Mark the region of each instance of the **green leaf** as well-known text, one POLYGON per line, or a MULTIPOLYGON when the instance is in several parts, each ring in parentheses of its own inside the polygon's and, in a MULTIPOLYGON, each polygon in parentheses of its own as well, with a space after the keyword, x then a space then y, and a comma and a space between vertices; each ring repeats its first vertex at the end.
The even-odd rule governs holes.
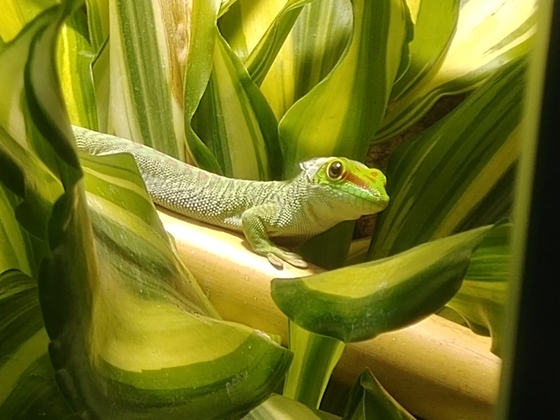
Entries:
POLYGON ((136 2, 119 0, 109 3, 110 25, 110 70, 111 86, 109 127, 114 134, 148 145, 177 158, 185 159, 182 107, 183 95, 183 82, 185 67, 184 58, 189 27, 187 21, 189 15, 184 3, 170 0, 162 2, 158 1, 136 2))
POLYGON ((489 231, 479 247, 474 253, 460 290, 447 304, 465 318, 473 331, 480 334, 491 335, 492 339, 492 352, 500 356, 502 350, 504 315, 505 306, 508 293, 508 284, 510 261, 510 238, 511 224, 505 223, 498 225, 489 231))
POLYGON ((526 64, 526 60, 517 60, 502 69, 479 90, 474 93, 442 121, 419 135, 416 139, 399 147, 392 155, 386 172, 391 203, 378 217, 369 255, 370 260, 393 255, 425 242, 475 227, 494 223, 508 215, 511 203, 515 163, 518 156, 519 132, 518 127, 521 120, 526 64))
POLYGON ((310 407, 318 408, 331 375, 345 348, 345 344, 337 339, 312 333, 300 327, 295 322, 289 322, 289 348, 294 354, 294 358, 288 372, 284 386, 283 395, 296 401, 302 402, 310 407))
POLYGON ((403 0, 380 0, 374 1, 354 0, 352 4, 354 15, 352 36, 340 60, 329 75, 287 111, 280 122, 279 131, 287 167, 290 175, 298 162, 316 156, 345 156, 356 159, 363 159, 369 146, 371 133, 375 132, 385 112, 385 108, 403 56, 410 36, 410 19, 408 7, 403 0))
POLYGON ((213 61, 217 36, 216 21, 220 3, 218 0, 195 0, 192 5, 191 20, 191 39, 196 39, 197 44, 196 48, 189 48, 187 52, 186 65, 186 74, 183 100, 185 137, 188 150, 188 157, 187 161, 195 163, 200 167, 216 173, 221 173, 221 169, 219 164, 208 148, 196 133, 193 126, 193 118, 199 106, 207 87, 213 67, 213 61))
POLYGON ((255 6, 246 2, 239 1, 220 19, 219 27, 237 55, 243 60, 248 72, 257 85, 261 84, 277 57, 301 12, 303 7, 316 0, 288 0, 269 25, 263 15, 274 12, 276 2, 266 2, 266 9, 255 11, 255 6), (262 24, 266 30, 255 46, 251 45, 252 49, 249 52, 248 38, 256 38, 260 35, 258 31, 263 30, 262 24), (254 18, 255 14, 259 19, 254 18))
POLYGON ((0 7, 2 11, 0 15, 0 39, 2 39, 4 43, 7 43, 14 39, 27 23, 30 22, 43 11, 57 3, 57 0, 38 0, 32 1, 10 0, 3 0, 0 7))
MULTIPOLYGON (((2 105, 12 102, 21 106, 0 108, 2 166, 0 179, 17 199, 4 200, 15 206, 37 202, 39 180, 46 174, 56 182, 57 189, 41 196, 47 204, 33 209, 33 213, 17 213, 17 221, 25 226, 33 226, 36 217, 45 227, 40 238, 49 253, 46 258, 29 257, 37 265, 40 302, 45 326, 50 340, 49 353, 59 386, 73 409, 81 416, 132 418, 221 418, 242 413, 266 398, 282 379, 292 355, 262 333, 243 326, 204 316, 217 316, 198 286, 178 259, 148 197, 133 159, 127 155, 83 159, 89 163, 85 183, 92 190, 86 198, 82 180, 82 169, 74 148, 72 133, 57 81, 54 54, 58 32, 63 20, 81 6, 81 2, 68 2, 43 12, 11 43, 0 52, 0 58, 13 57, 16 67, 3 72, 10 77, 0 80, 8 98, 2 105), (24 162, 37 163, 23 167, 24 162)), ((35 369, 26 364, 18 368, 23 378, 6 389, 6 395, 27 381, 35 369)), ((15 342, 9 351, 10 356, 22 343, 18 335, 10 336, 15 342)), ((47 342, 44 338, 36 359, 45 353, 47 342)), ((31 327, 22 334, 35 332, 31 327)), ((14 261, 9 256, 2 261, 14 261)))
POLYGON ((108 38, 110 29, 109 6, 109 0, 86 0, 87 12, 88 28, 90 36, 90 40, 93 51, 97 54, 103 48, 108 38))
POLYGON ((218 33, 215 47, 213 67, 209 83, 193 121, 193 127, 217 159, 225 175, 236 178, 268 180, 281 177, 281 154, 277 132, 277 122, 266 100, 247 72, 245 68, 222 37, 218 33))
POLYGON ((147 193, 133 157, 129 153, 96 157, 87 155, 81 157, 85 175, 84 184, 86 190, 90 217, 92 221, 97 258, 105 263, 98 270, 108 270, 102 277, 111 278, 122 276, 130 277, 129 281, 136 279, 140 293, 153 294, 171 301, 177 300, 176 305, 186 308, 189 312, 219 318, 218 314, 210 304, 195 280, 178 260, 169 237, 155 211, 151 199, 147 193))
POLYGON ((97 108, 94 83, 92 73, 92 64, 95 54, 88 40, 88 28, 85 14, 80 10, 68 17, 61 30, 57 51, 57 60, 60 82, 62 86, 66 107, 72 124, 93 129, 98 129, 97 108))
POLYGON ((47 354, 48 337, 43 325, 37 292, 37 282, 18 270, 8 270, 0 273, 0 343, 0 376, 2 380, 0 387, 0 418, 6 419, 23 418, 69 418, 73 414, 56 384, 53 369, 47 354))
MULTIPOLYGON (((376 142, 384 141, 404 131, 428 112, 441 96, 470 91, 480 86, 508 63, 517 60, 529 51, 531 44, 531 39, 536 27, 535 9, 537 1, 509 0, 471 0, 462 1, 456 30, 442 63, 434 62, 430 71, 424 72, 424 76, 396 100, 390 103, 380 128, 376 135, 376 142)), ((438 32, 428 22, 419 21, 416 29, 422 32, 418 35, 418 39, 426 39, 425 31, 438 32)), ((438 12, 449 9, 445 6, 440 8, 439 3, 435 2, 438 12)), ((419 52, 411 46, 413 54, 419 52)), ((440 54, 435 52, 434 59, 440 54)), ((412 63, 417 60, 413 56, 412 63)))
POLYGON ((401 96, 439 68, 453 38, 459 13, 459 0, 450 0, 446 1, 436 0, 423 0, 409 3, 414 24, 414 39, 409 43, 410 59, 409 65, 402 77, 400 77, 393 87, 391 94, 392 101, 401 96))
POLYGON ((27 257, 27 250, 28 240, 27 233, 21 229, 17 222, 13 209, 16 200, 13 194, 0 183, 0 273, 13 268, 17 269, 29 275, 32 273, 32 264, 27 257))
POLYGON ((472 250, 479 244, 490 227, 483 227, 418 246, 407 251, 387 258, 302 278, 290 279, 273 279, 271 287, 272 297, 277 305, 291 320, 307 330, 343 341, 347 343, 370 339, 382 333, 399 329, 418 321, 439 309, 457 292, 469 263, 472 250))
MULTIPOLYGON (((161 244, 168 239, 162 228, 158 231, 137 216, 148 208, 137 204, 129 196, 138 195, 139 186, 123 176, 115 176, 114 171, 127 171, 140 180, 131 156, 108 156, 107 171, 100 173, 101 161, 91 174, 95 179, 86 180, 87 188, 103 195, 88 195, 98 261, 97 276, 90 279, 89 285, 75 286, 82 300, 72 293, 61 269, 68 266, 68 257, 78 262, 80 257, 70 251, 79 247, 72 239, 78 234, 65 235, 69 244, 62 242, 44 280, 48 291, 43 298, 43 305, 58 333, 51 331, 53 365, 67 372, 61 379, 61 385, 76 408, 103 417, 119 412, 119 418, 151 418, 164 416, 171 418, 221 418, 244 411, 266 397, 282 378, 291 358, 287 352, 265 336, 246 327, 199 316, 210 310, 202 305, 199 289, 172 253, 161 244), (72 320, 62 318, 59 312, 75 314, 72 320), (121 162, 118 167, 114 166, 117 159, 128 160, 128 168, 121 162), (123 203, 109 201, 112 195, 118 196, 123 203), (107 183, 112 175, 116 178, 111 188, 107 183), (131 203, 135 213, 125 210, 131 203), (93 303, 88 309, 88 299, 93 303)), ((150 202, 144 190, 141 199, 150 202)), ((152 208, 151 220, 157 220, 152 208)), ((78 273, 67 273, 75 279, 78 273)), ((86 266, 85 260, 79 267, 86 266)))
POLYGON ((336 420, 341 418, 325 412, 310 408, 305 405, 284 396, 274 394, 265 401, 248 413, 242 420, 299 420, 303 419, 310 420, 336 420))
POLYGON ((359 377, 350 392, 350 395, 345 412, 344 419, 349 420, 372 420, 376 419, 391 420, 412 420, 415 418, 403 408, 383 387, 367 368, 359 377))
MULTIPOLYGON (((261 87, 276 116, 279 120, 293 104, 304 96, 330 73, 339 61, 348 44, 352 34, 353 11, 351 0, 322 0, 313 2, 304 8, 266 75, 261 87)), ((286 5, 285 1, 266 2, 267 7, 257 9, 250 13, 250 9, 242 15, 244 32, 249 52, 253 50, 278 12, 286 5)))

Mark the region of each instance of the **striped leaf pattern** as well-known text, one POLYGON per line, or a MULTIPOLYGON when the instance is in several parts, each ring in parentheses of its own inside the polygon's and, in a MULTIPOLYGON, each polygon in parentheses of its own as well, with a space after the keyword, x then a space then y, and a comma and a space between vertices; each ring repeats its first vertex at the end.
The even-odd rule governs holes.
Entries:
POLYGON ((45 330, 38 299, 37 282, 16 268, 0 272, 0 335, 2 342, 0 349, 0 377, 2 381, 0 387, 0 417, 5 419, 42 417, 49 418, 67 418, 73 414, 54 380, 54 372, 48 354, 49 338, 45 330))
POLYGON ((415 418, 403 408, 383 387, 370 371, 367 368, 359 377, 351 390, 349 400, 345 412, 344 418, 350 420, 366 420, 378 418, 397 420, 412 420, 415 418))
POLYGON ((166 25, 173 17, 180 16, 187 19, 186 10, 177 10, 181 2, 171 0, 165 1, 132 2, 120 0, 109 1, 110 31, 110 80, 109 127, 116 135, 155 147, 177 158, 186 159, 183 144, 182 92, 182 76, 184 72, 184 46, 179 42, 187 42, 186 33, 188 26, 186 22, 174 22, 175 33, 168 33, 166 25))
POLYGON ((295 401, 289 398, 280 395, 274 394, 264 402, 244 416, 241 420, 267 420, 272 419, 295 420, 303 419, 316 420, 340 420, 341 417, 322 411, 312 409, 304 404, 295 401))
MULTIPOLYGON (((432 64, 432 68, 423 70, 425 76, 419 79, 394 101, 390 103, 380 128, 375 137, 377 143, 401 133, 424 115, 442 96, 474 90, 510 61, 515 61, 528 52, 536 24, 535 10, 537 1, 513 0, 468 0, 461 2, 457 23, 457 27, 443 60, 437 60, 432 64)), ((416 37, 429 43, 430 37, 420 31, 440 32, 428 23, 434 14, 418 14, 419 19, 415 27, 416 37)), ((438 2, 431 2, 431 12, 441 16, 441 20, 453 19, 454 9, 447 4, 456 2, 449 1, 441 8, 438 2)), ((450 29, 441 28, 443 34, 450 29)), ((417 45, 413 42, 413 53, 417 45)), ((435 52, 435 58, 441 52, 435 52)), ((421 1, 422 7, 426 1, 421 1)), ((422 44, 417 47, 422 50, 422 44)))
POLYGON ((431 314, 443 306, 458 290, 469 263, 472 252, 479 244, 490 227, 482 227, 427 243, 391 257, 302 278, 273 280, 271 290, 274 301, 291 320, 307 330, 340 340, 346 343, 370 339, 382 333, 405 327, 431 314))
POLYGON ((520 59, 503 69, 436 126, 425 131, 414 141, 400 147, 391 157, 387 173, 392 204, 379 216, 370 251, 369 259, 377 259, 396 254, 419 244, 470 228, 496 222, 503 217, 507 217, 512 200, 513 172, 518 155, 519 132, 518 127, 521 121, 526 60, 520 59))
POLYGON ((385 111, 390 92, 400 66, 402 55, 408 50, 403 48, 407 39, 411 36, 409 11, 405 2, 400 0, 387 0, 372 1, 354 0, 352 4, 353 8, 353 33, 340 60, 329 74, 306 95, 292 106, 281 119, 279 126, 279 133, 285 155, 285 163, 290 167, 295 167, 296 163, 317 155, 321 156, 337 155, 360 159, 364 157, 370 142, 369 135, 376 131, 385 111), (344 141, 349 138, 354 141, 344 141))
POLYGON ((0 53, 0 57, 22 57, 12 63, 21 66, 5 71, 2 86, 7 93, 0 114, 0 156, 4 164, 0 168, 2 210, 10 216, 2 220, 2 234, 18 254, 1 255, 0 313, 11 314, 0 321, 0 341, 11 345, 1 346, 0 371, 13 373, 11 382, 2 381, 0 388, 0 412, 11 414, 29 409, 68 414, 67 406, 59 400, 54 378, 72 409, 81 415, 99 418, 222 418, 242 413, 266 398, 281 380, 291 360, 291 354, 265 335, 244 326, 221 321, 194 280, 178 259, 146 192, 131 156, 83 157, 85 179, 75 150, 53 59, 58 32, 63 20, 82 5, 77 1, 48 9, 0 53), (15 226, 4 225, 16 221, 30 232, 42 220, 32 241, 15 226), (26 407, 33 383, 37 388, 31 399, 35 398, 38 407, 26 407), (13 331, 22 322, 30 322, 18 335, 13 331), (15 102, 22 106, 10 109, 5 104, 15 102), (41 371, 40 382, 30 380, 41 371), (25 270, 34 276, 33 280, 19 270, 25 270), (45 354, 49 345, 50 364, 45 354))
POLYGON ((192 123, 193 128, 216 158, 224 174, 233 178, 270 180, 281 176, 281 163, 276 157, 281 155, 277 132, 277 122, 266 100, 239 59, 232 51, 221 35, 217 33, 211 76, 192 123), (240 154, 238 150, 245 150, 240 154))
POLYGON ((503 319, 508 292, 508 284, 510 261, 510 239, 511 223, 502 223, 494 227, 486 236, 480 246, 474 253, 460 290, 446 305, 460 313, 466 320, 473 331, 482 334, 492 336, 492 352, 501 356, 503 337, 503 319))

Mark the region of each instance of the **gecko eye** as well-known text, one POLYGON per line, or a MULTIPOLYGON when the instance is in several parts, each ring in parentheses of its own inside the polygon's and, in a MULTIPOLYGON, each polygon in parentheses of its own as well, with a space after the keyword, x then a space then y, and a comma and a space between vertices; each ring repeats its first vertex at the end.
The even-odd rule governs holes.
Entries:
POLYGON ((332 179, 336 179, 340 178, 344 170, 344 167, 341 161, 335 160, 328 165, 327 172, 328 176, 332 179))

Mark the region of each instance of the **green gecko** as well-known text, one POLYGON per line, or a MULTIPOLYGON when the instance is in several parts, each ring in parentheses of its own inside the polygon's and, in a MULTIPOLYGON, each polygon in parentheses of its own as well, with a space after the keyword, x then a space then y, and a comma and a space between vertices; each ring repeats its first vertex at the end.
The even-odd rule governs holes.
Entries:
POLYGON ((217 226, 244 233, 246 239, 255 253, 266 256, 272 265, 279 269, 283 267, 283 261, 300 268, 307 268, 307 263, 297 254, 286 250, 273 244, 269 238, 284 238, 301 241, 323 232, 342 221, 358 219, 362 215, 374 214, 384 209, 390 201, 385 189, 386 177, 380 170, 370 168, 359 162, 340 157, 324 157, 308 160, 300 164, 301 171, 295 178, 284 181, 254 181, 234 179, 217 175, 189 165, 148 147, 128 140, 78 127, 73 127, 78 149, 93 155, 100 155, 124 152, 129 153, 134 157, 149 193, 155 203, 185 216, 217 226))

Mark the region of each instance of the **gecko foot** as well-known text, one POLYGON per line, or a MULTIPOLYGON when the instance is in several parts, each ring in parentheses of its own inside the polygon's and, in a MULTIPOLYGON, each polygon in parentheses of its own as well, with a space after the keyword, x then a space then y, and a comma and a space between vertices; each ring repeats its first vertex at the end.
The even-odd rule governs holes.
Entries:
POLYGON ((279 269, 283 269, 283 262, 286 262, 291 265, 298 268, 307 268, 307 263, 298 254, 283 250, 278 248, 273 251, 275 252, 268 252, 266 255, 270 263, 275 267, 279 269))

